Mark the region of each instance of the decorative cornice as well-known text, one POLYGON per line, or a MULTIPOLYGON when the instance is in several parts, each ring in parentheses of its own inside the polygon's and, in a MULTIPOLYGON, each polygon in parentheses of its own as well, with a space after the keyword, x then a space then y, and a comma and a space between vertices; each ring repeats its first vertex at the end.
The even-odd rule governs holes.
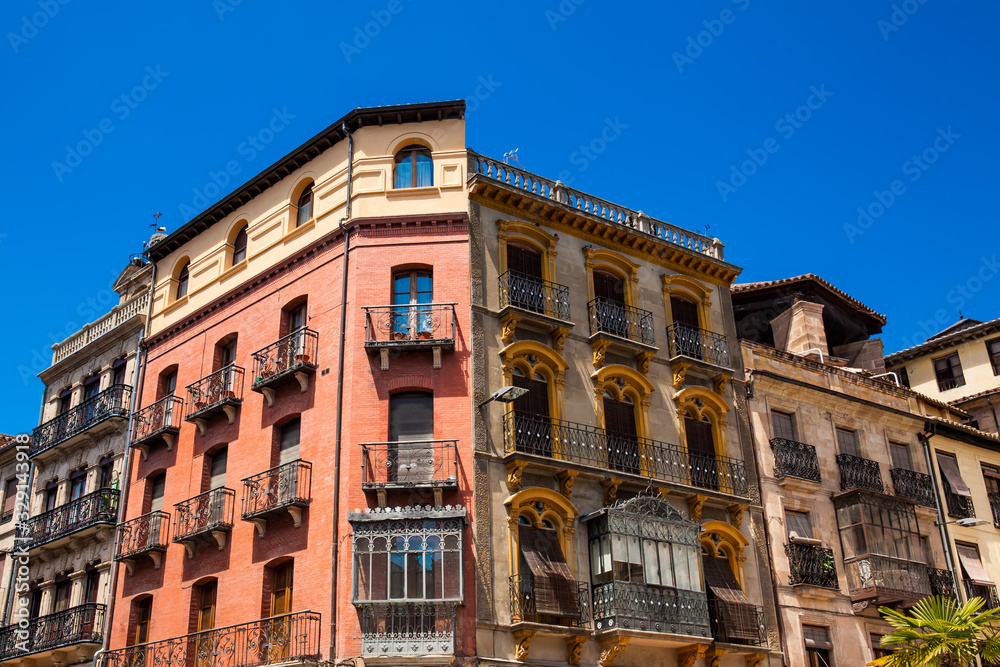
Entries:
POLYGON ((402 507, 398 506, 393 508, 359 508, 348 512, 348 521, 352 523, 404 519, 466 518, 467 512, 463 505, 430 506, 415 505, 402 507))

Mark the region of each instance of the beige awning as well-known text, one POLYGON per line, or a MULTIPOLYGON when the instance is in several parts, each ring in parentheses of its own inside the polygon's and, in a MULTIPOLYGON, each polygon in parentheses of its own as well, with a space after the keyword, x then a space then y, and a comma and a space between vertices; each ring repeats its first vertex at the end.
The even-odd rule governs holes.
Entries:
POLYGON ((967 577, 976 584, 987 586, 993 586, 994 582, 990 579, 983 566, 977 549, 973 546, 957 544, 956 546, 961 563, 967 577))
POLYGON ((711 557, 706 555, 703 559, 706 586, 714 594, 716 606, 717 620, 724 624, 726 633, 730 639, 758 641, 760 637, 756 607, 751 603, 740 586, 727 559, 711 557))
POLYGON ((961 476, 956 459, 952 457, 943 455, 938 453, 937 458, 938 464, 941 471, 951 488, 951 492, 957 495, 967 497, 971 497, 971 491, 961 476))
POLYGON ((533 578, 536 612, 568 618, 579 618, 580 612, 576 582, 566 562, 555 530, 534 528, 522 525, 519 529, 519 544, 521 552, 533 578))

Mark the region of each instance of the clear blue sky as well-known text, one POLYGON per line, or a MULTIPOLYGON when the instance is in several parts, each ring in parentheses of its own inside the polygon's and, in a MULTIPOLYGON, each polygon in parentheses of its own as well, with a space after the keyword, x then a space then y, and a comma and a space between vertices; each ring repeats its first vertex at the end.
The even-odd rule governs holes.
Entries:
POLYGON ((149 234, 153 212, 170 231, 184 222, 182 211, 229 160, 238 160, 247 179, 354 107, 466 98, 468 147, 496 157, 515 147, 524 167, 549 177, 570 176, 573 186, 688 228, 709 231, 726 243, 726 258, 744 268, 740 282, 815 272, 890 318, 883 339, 892 352, 964 315, 982 320, 1000 316, 997 239, 999 4, 983 0, 958 3, 924 0, 831 3, 766 3, 759 0, 621 3, 575 0, 496 3, 383 1, 349 3, 206 0, 159 5, 86 3, 81 0, 9 0, 0 10, 0 65, 5 90, 0 249, 6 279, 0 432, 22 432, 36 426, 43 387, 32 375, 51 359, 49 346, 89 320, 90 301, 106 311, 109 283, 149 234), (275 109, 295 117, 260 151, 240 145, 268 124, 275 109), (93 140, 103 135, 87 156, 67 156, 67 147, 93 140), (858 223, 858 208, 870 209, 873 218, 858 223))

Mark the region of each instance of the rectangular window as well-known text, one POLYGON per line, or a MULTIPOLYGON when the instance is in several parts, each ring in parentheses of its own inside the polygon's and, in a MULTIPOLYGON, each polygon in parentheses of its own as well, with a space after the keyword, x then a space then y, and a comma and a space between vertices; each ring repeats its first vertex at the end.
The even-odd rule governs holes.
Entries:
POLYGON ((808 667, 832 667, 833 644, 830 640, 829 629, 821 626, 802 625, 803 634, 806 650, 808 667))
POLYGON ((72 583, 66 576, 57 577, 53 605, 53 613, 64 611, 69 608, 72 589, 72 583))
POLYGON ((80 470, 71 474, 71 487, 70 500, 76 500, 85 495, 86 489, 86 479, 87 475, 86 471, 80 470))
POLYGON ((164 501, 165 479, 165 473, 161 473, 147 482, 151 485, 151 499, 150 512, 157 512, 162 511, 164 501))
POLYGON ((1000 338, 989 340, 986 344, 989 357, 992 368, 995 375, 1000 375, 1000 338))
POLYGON ((846 454, 860 458, 860 452, 858 444, 856 432, 841 428, 837 428, 836 433, 839 452, 842 454, 846 454))
POLYGON ((291 613, 292 607, 293 562, 290 562, 272 569, 271 617, 291 613))
POLYGON ((300 450, 300 419, 296 418, 281 426, 279 437, 279 465, 289 463, 298 459, 300 450))
POLYGON ((939 391, 945 391, 965 385, 964 377, 958 353, 955 353, 948 356, 940 358, 934 360, 935 373, 939 389, 939 391))
POLYGON ((2 513, 0 516, 0 524, 6 523, 12 520, 15 508, 17 480, 16 478, 11 478, 6 481, 2 513))
POLYGON ((899 443, 890 442, 890 450, 893 468, 909 470, 913 470, 909 449, 907 445, 899 443))
POLYGON ((46 512, 55 509, 58 496, 58 491, 59 485, 58 481, 52 481, 46 485, 45 494, 45 502, 46 512))
POLYGON ((771 414, 772 418, 773 432, 775 438, 780 438, 792 441, 796 440, 792 415, 790 414, 772 410, 771 414))
POLYGON ((136 614, 135 645, 143 644, 149 642, 149 626, 151 618, 152 601, 152 597, 148 597, 137 603, 136 614))
POLYGON ((209 486, 209 490, 224 487, 226 482, 227 458, 227 448, 223 448, 209 457, 209 471, 210 475, 209 486))
POLYGON ((215 625, 216 602, 217 596, 217 584, 213 581, 197 588, 198 602, 198 611, 196 631, 199 632, 207 630, 214 629, 215 625))
POLYGON ((811 523, 808 513, 795 511, 786 510, 785 513, 788 532, 790 537, 795 536, 806 538, 813 538, 811 523))
POLYGON ((937 461, 943 478, 945 482, 945 492, 961 497, 971 498, 971 491, 962 477, 959 469, 956 457, 953 454, 937 451, 937 461))

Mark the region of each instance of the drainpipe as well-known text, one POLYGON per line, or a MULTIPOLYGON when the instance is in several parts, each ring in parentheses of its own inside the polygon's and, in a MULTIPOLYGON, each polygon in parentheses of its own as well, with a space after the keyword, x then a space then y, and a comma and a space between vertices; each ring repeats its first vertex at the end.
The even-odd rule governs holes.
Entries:
POLYGON ((996 429, 998 434, 1000 434, 1000 420, 998 420, 997 413, 996 409, 992 400, 992 396, 987 396, 987 402, 990 407, 994 422, 995 429, 996 429))
POLYGON ((128 497, 130 488, 132 456, 131 440, 133 421, 133 417, 139 404, 139 399, 143 390, 145 365, 148 358, 148 350, 145 341, 150 326, 156 275, 156 262, 149 262, 152 264, 146 320, 139 340, 136 365, 136 389, 133 393, 126 438, 124 470, 115 535, 112 546, 112 567, 110 577, 110 586, 103 638, 100 650, 94 655, 93 664, 97 667, 103 654, 109 650, 110 637, 114 614, 119 570, 119 563, 115 557, 122 524, 125 520, 128 497))
POLYGON ((332 558, 333 568, 331 589, 330 662, 335 661, 335 650, 337 639, 338 586, 339 554, 339 490, 342 438, 344 373, 345 357, 347 287, 348 275, 348 259, 350 230, 344 225, 351 217, 353 162, 354 148, 353 135, 349 132, 345 121, 342 125, 342 131, 349 140, 347 195, 345 216, 339 220, 339 225, 344 234, 344 240, 340 330, 339 335, 338 372, 336 406, 336 432, 333 479, 333 523, 332 558))
POLYGON ((934 427, 930 424, 925 424, 925 431, 917 434, 918 439, 922 443, 929 472, 932 478, 931 484, 934 491, 937 508, 937 521, 935 522, 938 526, 947 568, 952 578, 953 590, 956 600, 960 600, 957 583, 958 579, 955 569, 947 527, 943 509, 942 499, 939 485, 936 481, 938 474, 934 467, 930 444, 930 437, 934 435, 934 427))

